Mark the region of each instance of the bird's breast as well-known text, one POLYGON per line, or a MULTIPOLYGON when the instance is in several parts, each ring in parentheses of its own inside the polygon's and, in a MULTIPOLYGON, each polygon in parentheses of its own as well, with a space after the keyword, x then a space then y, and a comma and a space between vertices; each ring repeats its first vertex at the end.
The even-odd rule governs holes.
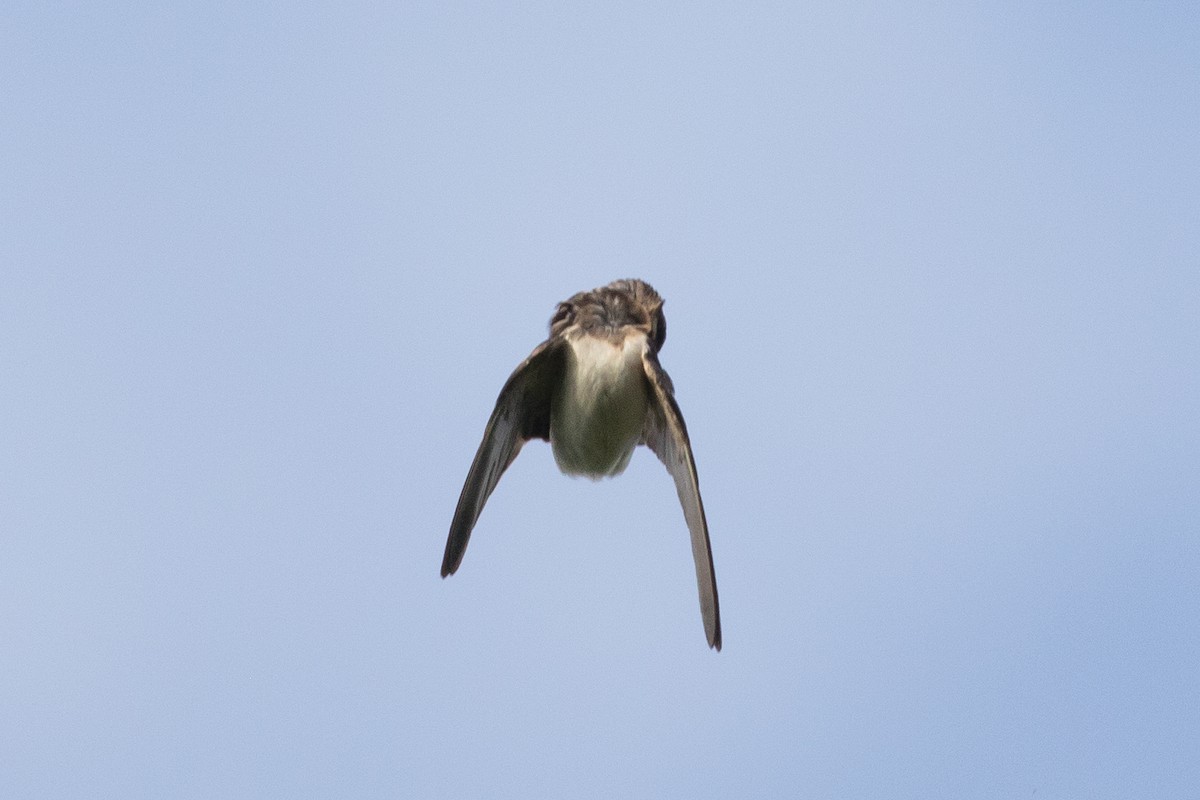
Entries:
POLYGON ((584 475, 594 479, 617 475, 624 471, 640 438, 647 406, 647 389, 642 357, 646 336, 639 334, 627 336, 622 342, 615 343, 605 338, 584 335, 570 341, 562 384, 554 394, 551 412, 550 439, 557 465, 566 474, 584 475))

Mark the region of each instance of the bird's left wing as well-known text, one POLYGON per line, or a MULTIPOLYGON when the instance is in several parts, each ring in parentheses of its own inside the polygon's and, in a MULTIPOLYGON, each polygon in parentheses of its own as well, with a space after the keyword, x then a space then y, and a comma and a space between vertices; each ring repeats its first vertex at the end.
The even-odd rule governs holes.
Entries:
POLYGON ((533 438, 549 439, 551 400, 556 378, 561 375, 566 342, 560 337, 553 337, 538 346, 512 374, 500 393, 462 490, 450 529, 441 570, 442 577, 455 573, 460 565, 472 531, 486 501, 495 488, 502 474, 516 457, 525 442, 533 438))
POLYGON ((666 466, 674 481, 690 533, 703 622, 709 645, 720 651, 722 643, 718 597, 709 536, 691 447, 683 417, 673 395, 673 388, 669 377, 658 361, 656 354, 648 344, 643 353, 643 365, 650 389, 649 395, 650 407, 643 430, 642 439, 666 466))

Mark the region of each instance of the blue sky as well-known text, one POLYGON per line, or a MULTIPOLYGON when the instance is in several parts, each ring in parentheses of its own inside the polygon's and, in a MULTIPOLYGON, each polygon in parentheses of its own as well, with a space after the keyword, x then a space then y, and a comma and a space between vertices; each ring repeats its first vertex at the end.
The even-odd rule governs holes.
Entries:
POLYGON ((563 797, 1110 798, 1187 796, 1200 782, 1200 589, 1200 146, 1200 14, 1189 4, 774 5, 353 4, 8 4, 0 16, 0 65, 6 109, 0 124, 0 719, 0 794, 12 797, 563 797), (528 446, 489 501, 458 575, 438 578, 448 521, 498 388, 544 333, 555 303, 578 291, 636 275, 664 295, 670 332, 662 355, 692 433, 721 594, 725 650, 705 647, 684 523, 667 472, 644 450, 617 481, 563 478, 544 444, 528 446))

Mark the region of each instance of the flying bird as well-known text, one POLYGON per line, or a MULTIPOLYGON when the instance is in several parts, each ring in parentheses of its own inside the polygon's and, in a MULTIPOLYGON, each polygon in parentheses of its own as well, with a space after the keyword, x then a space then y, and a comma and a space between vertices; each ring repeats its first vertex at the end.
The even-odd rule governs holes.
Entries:
POLYGON ((473 527, 500 478, 529 439, 549 440, 557 466, 564 473, 598 479, 623 473, 637 444, 646 444, 664 464, 674 480, 691 539, 703 623, 708 644, 719 651, 722 644, 717 591, 709 537, 691 446, 670 378, 657 360, 667 332, 662 299, 649 284, 639 280, 620 280, 560 302, 549 324, 550 334, 514 371, 501 391, 464 484, 450 528, 440 575, 452 575, 461 564, 473 527))

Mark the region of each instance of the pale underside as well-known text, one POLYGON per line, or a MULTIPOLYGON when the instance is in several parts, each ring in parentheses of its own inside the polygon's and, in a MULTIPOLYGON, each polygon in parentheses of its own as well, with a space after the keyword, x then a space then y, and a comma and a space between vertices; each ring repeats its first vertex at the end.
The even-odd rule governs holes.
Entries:
POLYGON ((615 341, 608 338, 583 335, 572 337, 568 344, 562 383, 554 396, 550 424, 550 440, 556 462, 563 473, 596 479, 618 475, 625 470, 640 439, 645 419, 647 404, 647 389, 643 361, 646 337, 639 332, 615 341))

